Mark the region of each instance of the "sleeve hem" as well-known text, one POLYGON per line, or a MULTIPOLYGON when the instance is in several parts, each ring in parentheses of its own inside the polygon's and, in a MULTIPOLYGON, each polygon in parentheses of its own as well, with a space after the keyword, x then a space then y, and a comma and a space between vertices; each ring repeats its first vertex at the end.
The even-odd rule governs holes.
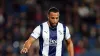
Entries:
POLYGON ((31 35, 30 34, 31 37, 37 39, 37 38, 31 35))

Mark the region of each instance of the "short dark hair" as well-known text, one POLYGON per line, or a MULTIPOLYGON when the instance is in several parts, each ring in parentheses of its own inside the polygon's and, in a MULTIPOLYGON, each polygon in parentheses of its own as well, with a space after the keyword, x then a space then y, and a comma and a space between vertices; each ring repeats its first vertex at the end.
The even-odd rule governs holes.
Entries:
POLYGON ((48 14, 50 14, 50 12, 55 12, 55 13, 60 11, 55 7, 51 7, 48 11, 48 14))

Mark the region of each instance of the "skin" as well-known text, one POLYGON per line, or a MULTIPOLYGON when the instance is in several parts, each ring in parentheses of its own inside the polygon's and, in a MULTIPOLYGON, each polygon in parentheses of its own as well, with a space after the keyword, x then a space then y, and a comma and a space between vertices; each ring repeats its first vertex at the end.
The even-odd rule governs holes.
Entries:
MULTIPOLYGON (((48 14, 48 25, 51 27, 55 27, 57 24, 59 20, 59 12, 50 12, 50 14, 48 14)), ((20 52, 21 54, 26 53, 27 53, 31 45, 36 39, 30 36, 29 38, 25 43, 21 51, 20 52)), ((70 56, 74 56, 73 43, 70 37, 67 41, 66 39, 66 42, 67 46, 66 46, 68 50, 68 52, 70 56)))
POLYGON ((55 12, 50 12, 50 14, 48 14, 48 23, 50 27, 55 27, 57 24, 59 20, 59 12, 53 13, 55 12))

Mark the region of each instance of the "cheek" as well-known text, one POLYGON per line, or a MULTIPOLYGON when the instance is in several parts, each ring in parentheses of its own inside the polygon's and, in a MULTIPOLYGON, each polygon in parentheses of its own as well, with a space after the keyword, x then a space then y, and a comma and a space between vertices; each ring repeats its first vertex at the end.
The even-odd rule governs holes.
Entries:
POLYGON ((55 22, 57 23, 59 20, 60 19, 56 19, 55 22))
POLYGON ((54 21, 53 19, 49 19, 49 20, 52 24, 54 21))
POLYGON ((59 21, 59 19, 56 20, 59 21))

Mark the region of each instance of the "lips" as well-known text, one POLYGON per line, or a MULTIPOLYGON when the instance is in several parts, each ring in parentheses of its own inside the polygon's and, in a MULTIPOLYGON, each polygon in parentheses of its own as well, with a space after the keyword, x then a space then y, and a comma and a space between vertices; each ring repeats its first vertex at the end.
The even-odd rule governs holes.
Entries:
POLYGON ((57 24, 55 23, 51 24, 54 26, 57 24))

